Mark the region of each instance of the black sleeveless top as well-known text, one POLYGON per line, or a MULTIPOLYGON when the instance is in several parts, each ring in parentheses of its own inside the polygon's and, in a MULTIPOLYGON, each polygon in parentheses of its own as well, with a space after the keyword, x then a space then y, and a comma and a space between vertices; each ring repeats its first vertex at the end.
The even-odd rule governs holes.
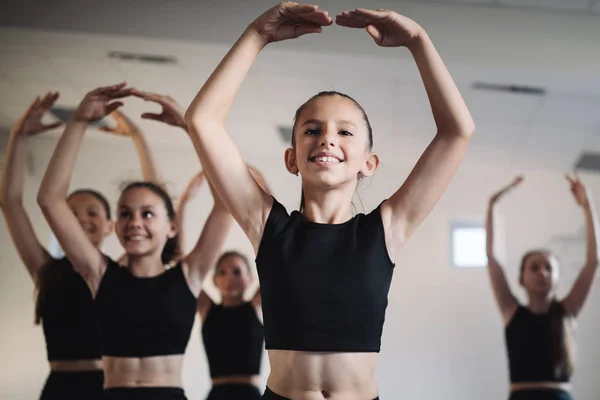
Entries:
POLYGON ((48 289, 42 302, 40 312, 46 344, 47 356, 49 361, 101 359, 100 342, 96 322, 96 317, 94 301, 90 290, 85 281, 75 270, 67 258, 52 260, 42 268, 56 269, 49 275, 58 277, 56 282, 46 282, 48 289))
POLYGON ((258 375, 260 371, 264 337, 264 330, 262 324, 256 315, 256 311, 252 303, 247 302, 237 307, 226 307, 212 303, 202 325, 202 335, 209 366, 211 378, 238 375, 258 375))
POLYGON ((97 293, 96 302, 101 333, 103 355, 117 357, 146 357, 166 355, 184 354, 194 322, 196 309, 196 298, 189 288, 180 263, 156 277, 142 278, 133 276, 127 268, 120 266, 110 259, 97 293))
POLYGON ((343 224, 321 224, 308 221, 296 210, 290 216, 284 207, 274 199, 273 207, 266 222, 256 261, 260 279, 266 344, 266 349, 277 349, 303 351, 360 352, 379 352, 388 294, 394 266, 389 257, 386 247, 384 230, 379 206, 369 214, 359 214, 343 224))
POLYGON ((554 362, 557 349, 553 332, 553 319, 560 318, 562 323, 564 312, 561 303, 555 303, 553 307, 561 307, 560 314, 554 315, 550 312, 539 314, 534 314, 526 307, 519 305, 512 319, 505 329, 505 335, 509 364, 511 383, 528 382, 569 382, 570 374, 567 367, 563 365, 555 367, 554 362))

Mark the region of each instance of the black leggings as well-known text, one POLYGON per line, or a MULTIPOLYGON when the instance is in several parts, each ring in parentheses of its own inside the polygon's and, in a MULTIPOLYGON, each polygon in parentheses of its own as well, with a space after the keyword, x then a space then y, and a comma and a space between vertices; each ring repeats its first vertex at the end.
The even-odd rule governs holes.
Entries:
POLYGON ((96 400, 102 400, 103 384, 104 379, 102 370, 94 371, 68 372, 61 372, 51 371, 47 379, 39 399, 41 400, 85 399, 96 400))
POLYGON ((560 389, 529 389, 527 390, 521 390, 512 392, 508 400, 574 400, 570 393, 560 389))
MULTIPOLYGON (((263 396, 262 397, 263 400, 292 400, 276 394, 273 392, 267 387, 265 392, 263 396)), ((379 397, 378 397, 373 400, 379 400, 379 397)))
POLYGON ((104 390, 104 400, 187 400, 183 388, 173 387, 123 387, 121 388, 109 388, 104 390))
POLYGON ((213 386, 206 400, 259 400, 262 398, 258 388, 250 384, 239 384, 229 383, 227 384, 221 384, 213 386))

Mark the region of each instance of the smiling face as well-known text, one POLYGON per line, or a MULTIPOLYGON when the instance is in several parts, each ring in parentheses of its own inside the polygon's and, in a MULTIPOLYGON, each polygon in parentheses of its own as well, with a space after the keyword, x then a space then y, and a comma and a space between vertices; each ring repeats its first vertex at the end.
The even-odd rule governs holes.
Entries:
POLYGON ((364 112, 356 102, 344 95, 338 94, 316 95, 299 109, 296 118, 293 135, 293 148, 286 150, 286 165, 289 171, 294 174, 299 172, 302 176, 303 181, 313 186, 329 189, 348 184, 355 185, 359 176, 371 176, 376 170, 378 163, 377 156, 371 152, 372 142, 372 135, 370 126, 364 112))
POLYGON ((151 190, 144 187, 133 187, 123 192, 118 204, 116 230, 120 242, 129 257, 139 257, 151 255, 156 255, 160 256, 168 239, 176 236, 176 229, 162 198, 151 190))
POLYGON ((79 191, 70 195, 67 201, 70 208, 87 236, 96 248, 100 248, 104 240, 113 230, 113 224, 108 215, 108 211, 103 203, 96 197, 92 194, 85 191, 79 191))

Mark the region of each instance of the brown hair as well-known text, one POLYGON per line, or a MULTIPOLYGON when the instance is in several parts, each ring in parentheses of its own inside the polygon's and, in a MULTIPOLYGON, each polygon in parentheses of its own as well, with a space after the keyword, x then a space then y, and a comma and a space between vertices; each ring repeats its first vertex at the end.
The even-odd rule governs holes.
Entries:
MULTIPOLYGON (((299 107, 296 112, 294 118, 294 123, 292 133, 292 148, 295 148, 295 135, 294 133, 296 129, 299 117, 311 102, 319 98, 327 96, 339 96, 352 101, 361 113, 366 124, 368 132, 368 149, 371 150, 373 146, 373 136, 371 124, 365 111, 361 105, 354 99, 348 95, 335 91, 322 91, 313 96, 299 107)), ((299 210, 301 214, 305 206, 303 188, 301 191, 301 198, 299 210)))
MULTIPOLYGON (((548 312, 551 319, 551 324, 552 352, 554 356, 554 365, 555 377, 558 378, 565 375, 570 376, 574 370, 574 343, 568 317, 562 303, 553 299, 548 312)), ((521 261, 519 279, 522 284, 523 277, 528 259, 534 255, 543 254, 547 254, 554 258, 554 256, 550 251, 542 249, 539 249, 526 252, 521 261)))

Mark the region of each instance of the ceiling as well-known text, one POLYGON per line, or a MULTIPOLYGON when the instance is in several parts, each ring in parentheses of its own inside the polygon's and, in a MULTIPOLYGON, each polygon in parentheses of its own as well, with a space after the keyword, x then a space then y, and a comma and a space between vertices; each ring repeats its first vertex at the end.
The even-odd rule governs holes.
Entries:
MULTIPOLYGON (((441 0, 424 2, 378 1, 379 6, 401 10, 425 26, 448 65, 477 123, 477 132, 467 158, 471 160, 509 168, 520 167, 570 169, 583 149, 600 150, 600 23, 598 2, 579 0, 469 0, 459 1, 441 0), (541 86, 547 91, 544 97, 474 90, 474 82, 541 86)), ((11 125, 35 95, 50 89, 61 90, 60 104, 75 106, 88 89, 125 80, 142 89, 170 94, 186 107, 245 25, 272 2, 253 0, 233 6, 231 0, 170 2, 167 10, 159 0, 86 2, 68 0, 57 3, 41 1, 3 2, 0 20, 0 91, 0 125, 11 125), (171 56, 177 60, 174 65, 119 61, 106 56, 111 50, 171 56)), ((296 107, 319 90, 334 88, 356 97, 366 109, 375 130, 375 148, 387 165, 415 160, 436 131, 417 69, 408 52, 377 48, 363 32, 333 27, 318 38, 307 37, 269 47, 262 53, 240 92, 228 121, 230 132, 245 153, 277 155, 276 162, 280 163, 282 144, 277 135, 278 125, 290 125, 296 107)), ((190 145, 185 134, 171 133, 155 122, 139 122, 155 144, 179 146, 190 145)), ((124 111, 133 116, 155 108, 133 98, 127 101, 124 111)), ((322 2, 321 7, 337 12, 345 8, 341 0, 322 2)), ((97 133, 92 139, 111 140, 97 133)))

